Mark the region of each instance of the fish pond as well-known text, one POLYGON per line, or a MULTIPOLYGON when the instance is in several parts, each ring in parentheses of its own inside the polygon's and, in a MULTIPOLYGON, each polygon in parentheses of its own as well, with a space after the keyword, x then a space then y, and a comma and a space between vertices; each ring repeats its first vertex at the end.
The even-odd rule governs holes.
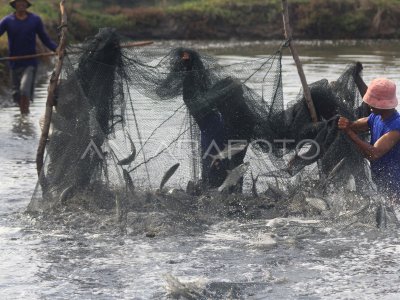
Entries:
MULTIPOLYGON (((191 204, 191 198, 182 194, 168 198, 150 200, 151 208, 129 213, 126 234, 121 234, 112 212, 90 212, 79 207, 55 210, 45 214, 27 214, 26 210, 37 182, 35 159, 40 132, 39 120, 44 112, 47 90, 47 78, 36 89, 30 115, 21 118, 17 107, 1 107, 0 145, 0 298, 5 299, 400 299, 400 241, 397 230, 355 225, 342 228, 321 224, 317 218, 299 218, 261 214, 263 206, 233 218, 223 203, 224 199, 202 198, 191 204)), ((350 62, 359 61, 364 65, 363 75, 366 82, 381 75, 400 83, 399 41, 310 41, 297 44, 309 83, 325 78, 331 81, 336 79, 350 62)), ((190 46, 216 56, 224 64, 270 54, 278 47, 280 42, 172 42, 156 42, 156 47, 190 46)), ((283 57, 283 89, 285 101, 295 100, 300 88, 300 81, 291 55, 287 50, 283 57)), ((239 206, 248 206, 249 197, 239 196, 232 200, 239 206)), ((136 109, 149 112, 151 107, 144 104, 136 109)), ((337 193, 337 202, 350 195, 337 193)), ((164 118, 158 115, 153 120, 164 118)))

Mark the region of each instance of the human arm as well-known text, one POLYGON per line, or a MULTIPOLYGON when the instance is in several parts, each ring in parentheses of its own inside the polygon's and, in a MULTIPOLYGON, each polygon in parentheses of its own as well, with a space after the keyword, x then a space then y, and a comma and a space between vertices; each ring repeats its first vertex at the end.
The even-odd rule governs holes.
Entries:
POLYGON ((6 20, 8 19, 4 18, 0 21, 0 36, 2 36, 4 34, 7 29, 6 22, 6 20))
POLYGON ((53 41, 51 39, 48 35, 44 28, 44 26, 42 21, 38 16, 38 22, 36 32, 43 44, 49 49, 53 51, 56 51, 57 47, 57 44, 53 41))
POLYGON ((352 122, 346 118, 342 117, 340 117, 338 121, 338 128, 345 131, 349 129, 357 133, 365 132, 369 130, 368 119, 368 117, 362 118, 352 122))
POLYGON ((373 146, 359 138, 357 134, 351 129, 348 129, 344 131, 350 139, 355 143, 357 147, 363 155, 366 158, 371 161, 377 160, 389 152, 400 140, 400 131, 395 130, 389 132, 385 134, 376 141, 373 146))

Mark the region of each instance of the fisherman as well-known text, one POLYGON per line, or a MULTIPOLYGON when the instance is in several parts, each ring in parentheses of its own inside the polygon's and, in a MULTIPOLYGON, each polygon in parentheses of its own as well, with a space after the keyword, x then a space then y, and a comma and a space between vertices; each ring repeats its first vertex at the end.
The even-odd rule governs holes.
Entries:
MULTIPOLYGON (((227 170, 231 171, 243 164, 247 149, 247 145, 243 147, 243 143, 249 143, 251 139, 255 122, 252 114, 244 98, 244 87, 240 81, 231 77, 225 77, 218 80, 217 74, 207 73, 211 70, 198 71, 204 68, 198 54, 191 50, 185 50, 182 54, 182 58, 188 67, 186 70, 194 74, 185 75, 184 84, 183 97, 187 106, 189 106, 187 99, 195 99, 197 91, 193 88, 196 86, 196 81, 204 80, 205 82, 199 84, 204 86, 200 100, 197 104, 202 109, 196 109, 202 113, 202 119, 196 118, 201 131, 203 163, 203 170, 206 170, 210 187, 220 187, 227 175, 227 170), (210 167, 210 161, 215 151, 227 150, 229 158, 224 160, 212 159, 210 167), (191 63, 191 57, 197 58, 198 62, 193 69, 193 60, 191 63), (241 151, 234 151, 233 149, 243 148, 241 151), (211 79, 207 82, 207 77, 211 79)), ((229 187, 228 192, 241 192, 243 183, 243 178, 241 178, 236 185, 229 187)))
POLYGON ((219 149, 223 149, 224 137, 224 123, 221 114, 215 108, 211 107, 198 108, 199 104, 196 101, 196 97, 203 97, 210 87, 210 84, 204 76, 206 72, 198 54, 189 49, 185 49, 179 48, 177 53, 182 61, 184 67, 183 90, 183 99, 188 109, 190 114, 196 122, 201 132, 201 142, 202 179, 205 187, 219 187, 223 182, 226 176, 226 171, 224 165, 220 162, 213 163, 210 155, 217 154, 219 149), (203 81, 199 82, 202 78, 203 76, 203 81))
MULTIPOLYGON (((219 72, 221 69, 217 62, 211 59, 204 58, 196 51, 186 48, 177 48, 170 53, 170 71, 166 78, 156 90, 157 95, 162 99, 170 99, 182 94, 185 105, 201 131, 201 155, 203 188, 210 188, 220 187, 228 174, 227 170, 232 170, 243 163, 243 159, 246 153, 247 143, 241 152, 237 150, 252 138, 254 124, 253 116, 245 100, 245 88, 240 81, 219 72), (231 145, 235 150, 231 152, 229 148, 231 145)), ((229 188, 229 193, 237 190, 229 188)), ((241 191, 240 182, 238 187, 241 191)))
MULTIPOLYGON (((304 97, 287 110, 282 113, 286 115, 288 122, 286 137, 292 138, 295 142, 287 146, 297 145, 304 140, 313 140, 314 142, 306 153, 301 156, 295 155, 289 163, 287 170, 292 176, 300 171, 306 166, 320 159, 320 170, 327 176, 344 156, 348 156, 350 150, 344 148, 352 145, 339 141, 345 137, 337 134, 337 122, 340 114, 350 119, 356 119, 368 116, 370 111, 364 102, 358 107, 358 93, 362 97, 366 94, 367 86, 362 79, 361 74, 363 67, 360 62, 355 62, 347 67, 340 77, 335 81, 328 82, 325 78, 309 85, 310 90, 314 106, 317 114, 318 122, 312 123, 310 115, 304 97), (303 159, 303 157, 314 157, 311 159, 303 159), (335 147, 339 147, 343 150, 338 151, 335 147)), ((352 163, 357 163, 353 159, 352 163)))
POLYGON ((376 78, 370 84, 362 100, 369 106, 372 113, 367 117, 359 119, 353 123, 346 118, 340 117, 338 123, 339 129, 343 130, 350 139, 357 147, 364 157, 368 159, 371 163, 371 170, 374 181, 380 190, 394 200, 399 199, 400 191, 400 186, 398 181, 400 177, 400 115, 397 111, 398 101, 396 94, 396 86, 394 82, 385 78, 376 78), (371 136, 370 143, 365 142, 356 134, 370 130, 371 136))
MULTIPOLYGON (((226 168, 231 171, 242 165, 247 151, 247 146, 252 140, 253 136, 253 131, 256 124, 254 116, 245 100, 245 86, 237 79, 231 77, 227 77, 216 82, 210 91, 210 98, 215 97, 214 101, 224 120, 225 136, 225 143, 233 148, 235 144, 237 145, 247 143, 247 144, 241 151, 234 154, 226 163, 226 168)), ((243 177, 241 177, 236 185, 230 187, 228 191, 231 193, 242 193, 243 177)))
MULTIPOLYGON (((15 10, 15 12, 3 18, 0 22, 0 36, 7 32, 8 38, 9 56, 23 56, 36 54, 36 34, 46 47, 53 51, 57 50, 57 44, 50 39, 44 28, 41 18, 37 15, 26 10, 32 5, 30 0, 12 0, 8 2, 15 10)), ((29 114, 29 109, 30 101, 33 101, 33 92, 38 61, 34 58, 19 60, 11 60, 9 63, 11 71, 11 78, 13 98, 14 102, 19 105, 21 114, 29 114)))

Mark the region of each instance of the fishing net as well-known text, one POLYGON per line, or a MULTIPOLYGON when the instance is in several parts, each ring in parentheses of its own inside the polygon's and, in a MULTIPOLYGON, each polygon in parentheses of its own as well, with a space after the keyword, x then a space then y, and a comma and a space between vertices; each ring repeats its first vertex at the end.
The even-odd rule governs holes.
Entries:
MULTIPOLYGON (((105 28, 81 45, 70 47, 64 60, 62 76, 57 92, 57 104, 53 115, 50 139, 47 146, 45 163, 29 207, 29 211, 41 211, 61 205, 77 205, 92 209, 116 209, 120 221, 126 220, 128 210, 140 210, 145 206, 154 209, 166 206, 159 197, 168 197, 174 211, 192 205, 204 208, 205 195, 223 205, 236 206, 248 211, 251 204, 255 216, 260 208, 272 210, 277 213, 291 209, 294 215, 306 216, 310 211, 331 220, 343 213, 348 205, 329 198, 337 188, 350 185, 349 189, 369 198, 376 193, 369 175, 369 168, 354 146, 337 128, 338 114, 354 120, 367 114, 361 102, 360 94, 366 91, 362 81, 360 64, 351 64, 335 82, 329 82, 325 78, 309 85, 318 116, 318 123, 312 123, 302 91, 294 102, 284 103, 282 89, 282 70, 281 59, 285 44, 271 55, 222 64, 217 58, 186 48, 167 49, 154 47, 126 48, 114 29, 105 28), (231 147, 237 147, 232 157, 225 150, 231 147), (325 206, 314 199, 324 198, 325 206), (254 199, 244 204, 241 199, 254 199)), ((379 203, 368 201, 367 208, 371 211, 366 222, 373 223, 379 203)), ((221 207, 216 208, 207 200, 208 206, 221 213, 221 207)), ((352 216, 361 214, 349 210, 352 216)))

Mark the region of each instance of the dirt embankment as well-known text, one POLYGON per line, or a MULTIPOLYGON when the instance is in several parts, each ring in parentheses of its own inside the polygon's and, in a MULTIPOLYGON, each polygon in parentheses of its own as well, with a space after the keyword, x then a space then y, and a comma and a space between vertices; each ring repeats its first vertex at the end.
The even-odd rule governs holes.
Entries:
MULTIPOLYGON (((265 1, 227 1, 217 5, 203 4, 211 1, 162 8, 158 7, 128 7, 112 6, 98 10, 87 10, 80 3, 72 5, 68 8, 70 42, 81 42, 87 37, 96 33, 100 27, 115 27, 121 34, 134 39, 213 39, 226 40, 235 39, 250 40, 283 39, 283 30, 281 1, 277 0, 265 1)), ((289 3, 291 23, 294 31, 294 39, 387 39, 400 38, 400 2, 395 0, 292 0, 289 3)), ((56 30, 59 21, 55 14, 47 15, 45 10, 39 10, 38 14, 45 17, 47 29, 52 37, 57 37, 56 30)), ((1 86, 7 86, 8 76, 4 63, 0 67, 0 80, 1 86)), ((53 13, 57 9, 46 2, 43 6, 53 13)), ((2 56, 6 53, 5 49, 0 49, 2 56)), ((0 48, 6 47, 4 42, 0 48)), ((39 9, 41 6, 34 5, 39 9)))
MULTIPOLYGON (((129 21, 119 29, 126 35, 135 38, 146 39, 150 38, 161 39, 283 39, 283 28, 280 1, 272 3, 244 5, 232 3, 223 7, 212 9, 176 9, 144 8, 126 9, 114 7, 107 10, 110 15, 125 15, 129 21)), ((374 38, 400 38, 400 3, 391 1, 354 0, 350 1, 324 0, 312 0, 307 2, 295 2, 290 5, 290 15, 295 37, 301 39, 351 39, 374 38)))

